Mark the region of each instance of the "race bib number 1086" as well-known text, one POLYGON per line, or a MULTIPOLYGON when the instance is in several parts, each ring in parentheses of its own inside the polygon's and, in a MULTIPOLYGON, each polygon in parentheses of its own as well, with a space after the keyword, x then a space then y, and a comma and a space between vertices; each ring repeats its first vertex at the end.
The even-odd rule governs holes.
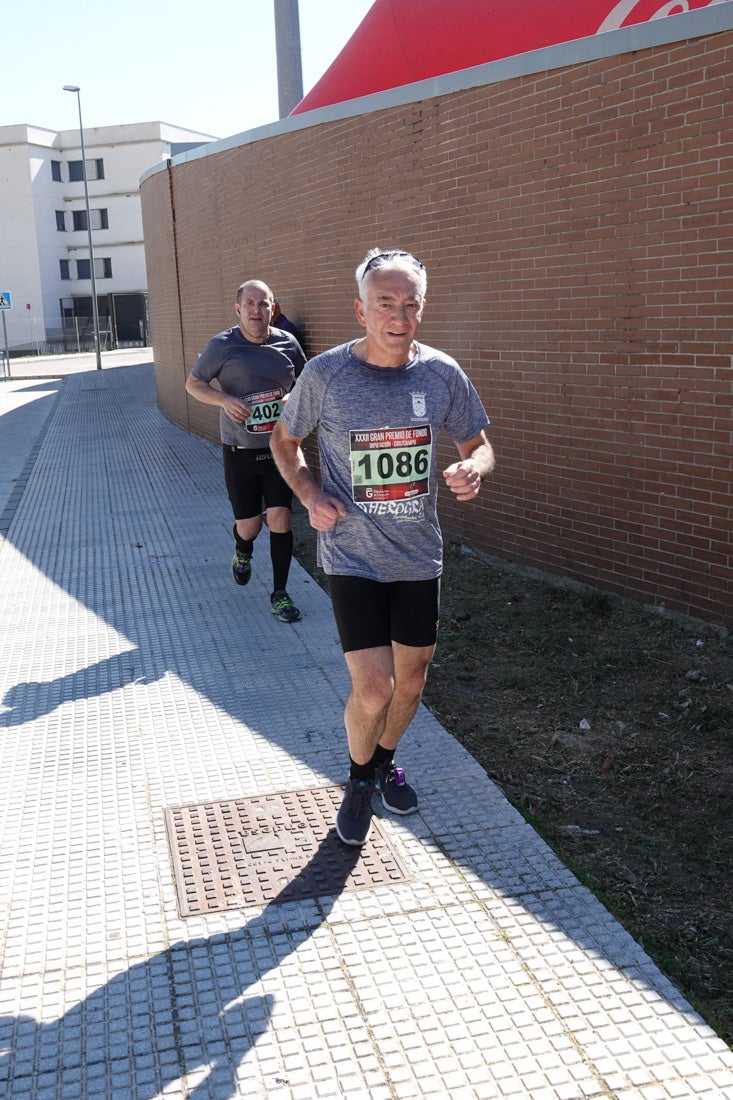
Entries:
POLYGON ((430 424, 412 427, 350 432, 350 456, 352 483, 353 502, 406 500, 428 494, 432 452, 432 440, 430 424))

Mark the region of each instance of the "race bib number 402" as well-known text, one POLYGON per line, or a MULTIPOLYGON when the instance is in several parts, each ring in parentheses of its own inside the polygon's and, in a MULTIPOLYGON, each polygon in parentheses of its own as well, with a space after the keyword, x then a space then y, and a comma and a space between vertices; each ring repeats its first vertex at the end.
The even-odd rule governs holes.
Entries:
POLYGON ((350 431, 350 455, 353 502, 407 500, 428 494, 432 452, 432 438, 430 424, 400 428, 389 428, 367 431, 350 431))
POLYGON ((254 433, 271 433, 281 415, 283 406, 282 391, 275 389, 246 396, 243 400, 251 406, 251 413, 249 418, 246 422, 246 431, 254 433))

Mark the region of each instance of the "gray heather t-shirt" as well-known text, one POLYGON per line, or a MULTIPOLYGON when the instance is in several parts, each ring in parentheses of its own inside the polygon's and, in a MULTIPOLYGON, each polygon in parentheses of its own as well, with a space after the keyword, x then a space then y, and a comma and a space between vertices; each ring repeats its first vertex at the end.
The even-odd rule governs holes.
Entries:
POLYGON ((220 432, 222 443, 250 449, 268 448, 272 431, 282 411, 283 396, 290 391, 305 362, 305 357, 296 339, 289 333, 273 328, 264 344, 253 343, 244 337, 238 325, 213 337, 199 357, 192 371, 193 376, 208 382, 216 378, 223 393, 243 399, 252 406, 252 415, 245 425, 236 424, 220 409, 220 432))
POLYGON ((457 444, 470 440, 488 425, 488 418, 474 386, 455 361, 438 350, 419 344, 416 357, 406 366, 394 369, 371 366, 355 358, 352 341, 309 360, 281 415, 292 437, 304 438, 317 428, 323 490, 346 505, 347 513, 330 531, 318 533, 319 563, 327 574, 355 575, 382 582, 432 579, 442 572, 442 540, 436 509, 438 477, 436 454, 439 432, 444 429, 457 444))

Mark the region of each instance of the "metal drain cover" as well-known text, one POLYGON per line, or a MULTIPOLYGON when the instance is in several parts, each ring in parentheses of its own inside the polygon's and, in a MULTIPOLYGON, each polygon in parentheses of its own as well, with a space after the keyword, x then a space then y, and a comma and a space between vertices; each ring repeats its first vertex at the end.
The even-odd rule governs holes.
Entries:
POLYGON ((183 917, 324 896, 404 882, 408 874, 374 818, 370 838, 362 848, 349 847, 340 841, 333 826, 343 795, 342 786, 328 787, 165 808, 165 818, 177 889, 179 913, 183 917))

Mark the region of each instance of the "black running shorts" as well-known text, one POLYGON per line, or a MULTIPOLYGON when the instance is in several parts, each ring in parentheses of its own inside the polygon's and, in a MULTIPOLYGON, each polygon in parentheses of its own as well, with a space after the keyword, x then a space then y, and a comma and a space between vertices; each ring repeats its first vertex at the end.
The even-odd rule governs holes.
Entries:
POLYGON ((328 580, 336 624, 344 652, 387 646, 394 641, 406 646, 419 647, 433 646, 437 641, 440 595, 440 578, 422 581, 402 581, 383 583, 355 576, 329 575, 328 580))
POLYGON ((252 450, 223 445, 223 461, 226 487, 235 520, 249 519, 261 515, 263 509, 280 507, 291 508, 293 494, 279 472, 269 449, 252 450))

